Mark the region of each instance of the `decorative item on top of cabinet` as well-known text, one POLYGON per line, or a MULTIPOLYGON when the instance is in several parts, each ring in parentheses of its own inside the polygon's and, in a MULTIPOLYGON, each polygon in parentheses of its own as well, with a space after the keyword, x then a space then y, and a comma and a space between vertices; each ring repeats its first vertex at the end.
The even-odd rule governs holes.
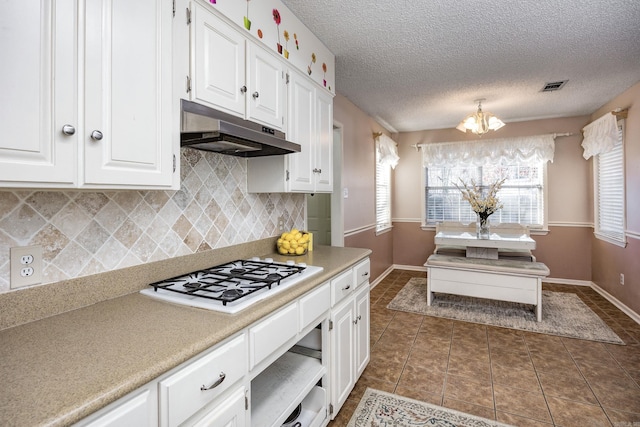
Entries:
POLYGON ((247 185, 250 193, 277 192, 328 193, 333 192, 333 97, 301 73, 290 69, 287 87, 288 95, 288 125, 287 138, 303 147, 301 152, 289 155, 249 159, 247 185))
POLYGON ((252 120, 280 130, 284 129, 284 106, 285 80, 283 65, 278 58, 249 40, 239 31, 209 10, 196 2, 191 2, 191 88, 190 99, 243 118, 252 120))
POLYGON ((172 142, 171 97, 171 30, 172 8, 169 2, 148 0, 132 3, 122 0, 112 0, 106 8, 102 2, 80 2, 76 0, 64 0, 53 3, 45 2, 6 8, 0 20, 2 47, 8 67, 4 67, 0 73, 0 88, 11 108, 0 118, 5 134, 0 142, 0 187, 58 188, 171 188, 177 184, 174 173, 174 155, 179 152, 179 141, 172 142))

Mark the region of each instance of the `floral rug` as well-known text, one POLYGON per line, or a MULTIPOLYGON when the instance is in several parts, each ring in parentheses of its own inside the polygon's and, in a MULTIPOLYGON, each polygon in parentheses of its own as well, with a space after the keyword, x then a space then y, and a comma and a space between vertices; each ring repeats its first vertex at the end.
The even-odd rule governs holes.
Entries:
POLYGON ((415 400, 373 389, 367 388, 347 427, 384 427, 413 426, 448 427, 489 427, 508 426, 501 423, 415 400))
POLYGON ((426 305, 426 278, 412 278, 386 307, 390 309, 489 325, 566 337, 624 345, 624 343, 614 331, 576 295, 572 293, 542 291, 542 322, 536 322, 534 307, 530 305, 493 300, 436 293, 431 306, 426 305))

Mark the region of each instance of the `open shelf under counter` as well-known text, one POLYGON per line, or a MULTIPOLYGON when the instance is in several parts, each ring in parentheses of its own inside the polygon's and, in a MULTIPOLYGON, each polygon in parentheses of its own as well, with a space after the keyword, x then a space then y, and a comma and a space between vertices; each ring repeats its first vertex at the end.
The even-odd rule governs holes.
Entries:
MULTIPOLYGON (((286 419, 303 400, 326 373, 326 368, 318 359, 291 352, 287 352, 266 369, 251 382, 251 425, 256 426, 281 426, 286 419)), ((327 406, 323 404, 319 406, 318 412, 327 406)))

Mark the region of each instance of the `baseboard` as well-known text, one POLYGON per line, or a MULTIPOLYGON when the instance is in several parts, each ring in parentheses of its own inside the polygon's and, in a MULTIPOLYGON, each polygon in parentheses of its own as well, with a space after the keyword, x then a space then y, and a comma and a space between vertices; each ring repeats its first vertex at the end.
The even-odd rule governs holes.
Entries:
POLYGON ((623 303, 603 289, 596 284, 592 282, 590 286, 597 292, 615 306, 626 314, 637 323, 640 324, 640 315, 628 307, 623 303))
POLYGON ((427 270, 426 266, 403 265, 394 264, 392 267, 395 269, 409 270, 412 271, 422 271, 426 272, 427 270))
POLYGON ((562 284, 580 286, 592 286, 593 282, 585 280, 566 279, 556 278, 546 277, 548 278, 543 279, 543 283, 558 284, 562 284))
POLYGON ((376 286, 388 275, 393 271, 395 267, 392 265, 389 267, 380 275, 372 282, 370 282, 370 289, 372 289, 376 286))

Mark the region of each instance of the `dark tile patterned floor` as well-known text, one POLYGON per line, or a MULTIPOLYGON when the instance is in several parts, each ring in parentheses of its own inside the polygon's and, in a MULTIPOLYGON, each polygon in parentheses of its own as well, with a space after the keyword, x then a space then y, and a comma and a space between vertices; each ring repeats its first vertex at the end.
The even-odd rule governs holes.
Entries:
POLYGON ((626 342, 624 346, 538 334, 389 310, 386 306, 411 277, 426 277, 424 272, 394 270, 371 291, 371 360, 337 417, 328 425, 335 427, 347 425, 366 387, 371 387, 517 426, 553 426, 572 427, 595 426, 640 427, 640 326, 591 288, 584 286, 554 285, 543 284, 544 289, 575 293, 626 342))

